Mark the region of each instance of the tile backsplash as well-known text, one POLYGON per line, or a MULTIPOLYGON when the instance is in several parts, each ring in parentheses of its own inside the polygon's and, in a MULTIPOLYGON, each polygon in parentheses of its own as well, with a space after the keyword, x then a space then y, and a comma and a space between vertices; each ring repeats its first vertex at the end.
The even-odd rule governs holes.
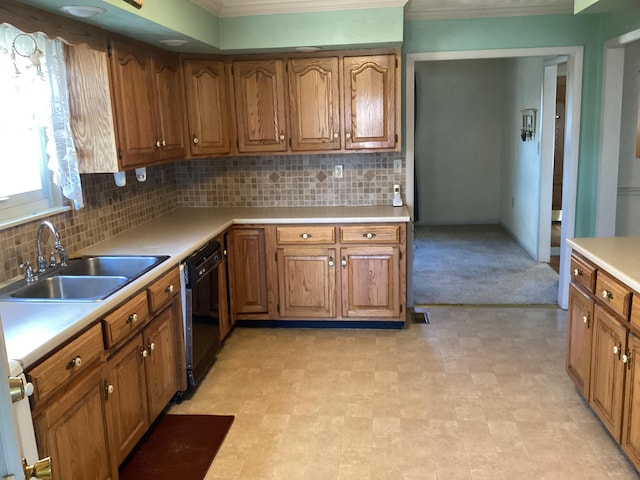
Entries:
MULTIPOLYGON (((48 218, 56 227, 70 255, 82 249, 170 211, 178 206, 210 206, 229 207, 252 206, 294 206, 391 205, 394 184, 401 184, 401 192, 405 191, 405 163, 404 154, 393 152, 341 155, 264 156, 203 159, 177 162, 147 169, 147 181, 142 183, 136 181, 133 172, 127 172, 127 183, 125 187, 116 187, 111 174, 82 175, 85 206, 82 210, 61 213, 48 218), (334 165, 343 165, 343 178, 334 178, 334 165), (402 173, 393 173, 394 160, 402 160, 402 173)), ((20 275, 19 264, 25 261, 36 262, 36 233, 41 219, 0 230, 0 283, 20 275)), ((50 251, 51 240, 48 233, 44 235, 46 254, 50 251)))
POLYGON ((180 206, 219 206, 234 207, 257 206, 293 206, 392 205, 393 184, 400 184, 403 193, 405 181, 404 154, 393 152, 340 155, 262 156, 206 159, 181 162, 176 164, 176 180, 180 206), (402 173, 393 173, 393 160, 401 160, 403 164, 402 173), (335 165, 343 165, 343 178, 334 178, 335 165))

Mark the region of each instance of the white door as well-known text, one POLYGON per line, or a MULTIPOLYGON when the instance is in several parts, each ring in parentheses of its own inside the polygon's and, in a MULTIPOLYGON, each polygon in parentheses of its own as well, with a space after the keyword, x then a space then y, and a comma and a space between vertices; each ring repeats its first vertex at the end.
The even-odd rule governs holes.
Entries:
POLYGON ((1 319, 0 320, 0 479, 7 479, 24 480, 25 478, 23 473, 15 422, 12 412, 12 403, 10 397, 8 380, 9 374, 9 367, 7 359, 7 355, 1 319))

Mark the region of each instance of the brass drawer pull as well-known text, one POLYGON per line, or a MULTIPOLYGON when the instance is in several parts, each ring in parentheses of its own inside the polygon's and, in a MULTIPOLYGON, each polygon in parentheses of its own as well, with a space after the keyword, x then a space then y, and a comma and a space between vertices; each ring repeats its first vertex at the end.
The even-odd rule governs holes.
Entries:
POLYGON ((126 321, 127 324, 133 323, 137 322, 138 318, 138 317, 137 313, 130 314, 126 321))
POLYGON ((574 276, 583 276, 583 271, 577 268, 575 268, 573 272, 574 274, 574 276))
POLYGON ((605 289, 602 292, 602 294, 603 298, 611 300, 613 300, 613 293, 605 289))
POLYGON ((376 237, 376 235, 377 234, 368 232, 369 233, 364 233, 362 236, 368 239, 371 239, 376 237))
POLYGON ((304 233, 303 233, 299 235, 300 237, 301 238, 306 240, 307 239, 312 237, 312 234, 304 233))
POLYGON ((171 284, 172 285, 168 285, 165 289, 165 293, 173 293, 174 289, 174 286, 171 284))

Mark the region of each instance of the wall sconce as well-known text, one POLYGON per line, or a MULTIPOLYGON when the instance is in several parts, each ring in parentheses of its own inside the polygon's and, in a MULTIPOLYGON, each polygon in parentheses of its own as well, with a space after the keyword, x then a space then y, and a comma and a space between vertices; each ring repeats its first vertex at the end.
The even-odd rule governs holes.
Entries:
POLYGON ((522 119, 521 138, 523 142, 528 140, 532 140, 535 132, 536 116, 536 109, 523 109, 522 112, 522 119))

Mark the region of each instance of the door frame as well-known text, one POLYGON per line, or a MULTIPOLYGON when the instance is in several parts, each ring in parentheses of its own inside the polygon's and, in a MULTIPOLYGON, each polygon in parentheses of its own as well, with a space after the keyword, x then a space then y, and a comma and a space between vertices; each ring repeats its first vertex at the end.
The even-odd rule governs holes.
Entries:
POLYGON ((640 28, 605 42, 604 47, 600 142, 596 215, 596 237, 615 236, 618 186, 618 174, 620 151, 621 116, 622 112, 625 50, 627 44, 640 40, 640 28))
MULTIPOLYGON (((425 61, 483 59, 523 57, 550 57, 567 56, 567 90, 564 171, 563 176, 563 221, 561 231, 561 249, 558 303, 565 310, 568 305, 568 285, 570 262, 569 249, 566 245, 566 239, 574 236, 579 148, 581 103, 582 95, 583 46, 567 46, 560 47, 523 48, 457 51, 413 53, 407 53, 405 60, 406 98, 405 104, 406 134, 406 202, 412 222, 414 218, 414 204, 415 198, 414 183, 415 171, 414 167, 415 119, 415 63, 425 61)), ((412 261, 408 261, 408 305, 413 305, 412 261)), ((412 235, 408 235, 408 241, 413 242, 412 235)), ((412 252, 412 246, 407 250, 412 252)))

